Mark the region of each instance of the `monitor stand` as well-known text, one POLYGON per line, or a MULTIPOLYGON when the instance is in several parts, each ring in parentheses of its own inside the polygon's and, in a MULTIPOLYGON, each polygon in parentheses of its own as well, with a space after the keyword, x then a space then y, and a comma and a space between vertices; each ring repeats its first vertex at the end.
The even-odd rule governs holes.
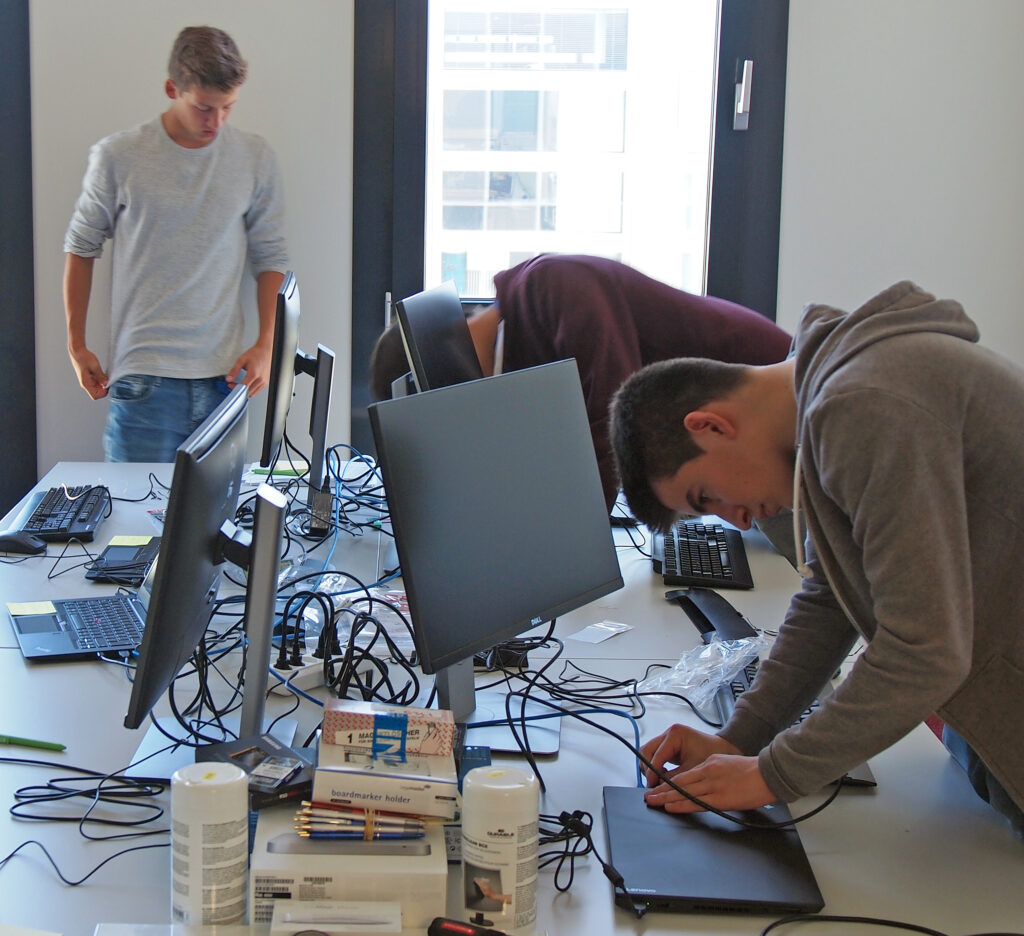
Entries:
MULTIPOLYGON (((439 708, 449 708, 454 714, 456 721, 467 726, 465 744, 489 747, 493 751, 512 753, 523 753, 506 719, 506 693, 492 690, 475 691, 472 658, 467 658, 438 671, 435 676, 439 708), (479 723, 493 721, 499 724, 470 727, 479 723)), ((557 753, 560 740, 561 714, 543 703, 527 700, 524 714, 522 698, 512 699, 511 710, 517 733, 532 754, 549 755, 557 753), (525 733, 520 718, 523 713, 527 719, 525 733), (534 716, 546 716, 539 720, 534 716)))
MULTIPOLYGON (((133 778, 151 778, 169 781, 176 770, 202 759, 200 748, 184 745, 172 746, 173 742, 155 726, 150 725, 133 758, 132 765, 124 772, 125 776, 133 778)), ((264 720, 264 729, 284 745, 291 746, 297 729, 297 722, 293 719, 283 718, 275 722, 269 717, 264 720)), ((174 717, 163 717, 156 720, 171 737, 181 736, 182 727, 174 717)), ((237 736, 240 730, 240 717, 232 716, 221 719, 226 729, 237 736)), ((208 730, 211 735, 217 730, 215 725, 208 730)))

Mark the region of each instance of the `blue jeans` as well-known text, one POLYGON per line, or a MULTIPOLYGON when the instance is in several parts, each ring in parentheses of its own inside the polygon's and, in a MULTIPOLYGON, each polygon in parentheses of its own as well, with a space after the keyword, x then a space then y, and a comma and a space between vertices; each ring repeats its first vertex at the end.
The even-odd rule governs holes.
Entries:
POLYGON ((966 772, 972 786, 980 797, 1006 818, 1017 837, 1024 840, 1024 813, 1016 804, 996 778, 992 775, 982 760, 960 735, 945 724, 943 728, 942 741, 954 759, 966 772))
POLYGON ((105 459, 109 462, 173 462, 177 449, 230 392, 224 377, 193 379, 172 378, 141 375, 128 375, 113 382, 108 391, 109 408, 104 438, 105 459))

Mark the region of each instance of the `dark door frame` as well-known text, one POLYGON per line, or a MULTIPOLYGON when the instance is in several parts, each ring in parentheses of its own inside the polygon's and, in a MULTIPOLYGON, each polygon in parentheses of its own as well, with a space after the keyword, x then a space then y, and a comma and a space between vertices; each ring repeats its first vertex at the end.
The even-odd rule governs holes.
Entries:
POLYGON ((35 374, 35 323, 29 32, 29 0, 6 0, 0 6, 0 87, 4 88, 0 117, 0 254, 0 332, 4 336, 0 346, 0 435, 8 454, 0 478, 0 514, 6 513, 37 481, 36 379, 35 374))

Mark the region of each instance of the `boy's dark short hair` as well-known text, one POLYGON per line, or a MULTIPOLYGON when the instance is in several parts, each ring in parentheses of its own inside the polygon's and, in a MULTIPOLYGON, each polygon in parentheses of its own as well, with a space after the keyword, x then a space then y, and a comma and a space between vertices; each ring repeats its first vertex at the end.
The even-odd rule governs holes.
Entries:
POLYGON ((233 39, 222 30, 207 26, 185 27, 178 35, 173 45, 168 64, 168 74, 180 91, 186 91, 196 86, 227 92, 231 91, 243 84, 247 76, 247 65, 233 39))
POLYGON ((701 409, 710 401, 726 397, 744 381, 749 370, 747 366, 699 358, 679 358, 648 365, 628 378, 613 397, 610 407, 610 438, 619 479, 631 511, 638 520, 657 532, 667 532, 676 520, 676 513, 662 505, 651 488, 651 482, 671 477, 684 464, 703 453, 684 425, 684 418, 690 412, 701 409))
POLYGON ((369 369, 369 377, 371 397, 374 402, 392 398, 392 383, 410 370, 399 325, 396 321, 386 329, 378 339, 371 354, 369 369))

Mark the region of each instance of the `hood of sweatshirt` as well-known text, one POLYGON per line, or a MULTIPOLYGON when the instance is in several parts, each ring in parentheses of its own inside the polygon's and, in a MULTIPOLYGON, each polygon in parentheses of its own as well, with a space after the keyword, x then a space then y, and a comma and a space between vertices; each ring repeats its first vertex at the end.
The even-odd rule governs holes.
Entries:
MULTIPOLYGON (((901 281, 888 288, 851 313, 824 304, 810 304, 804 308, 794 342, 797 426, 805 426, 807 416, 828 381, 841 373, 844 366, 870 345, 897 336, 915 332, 941 333, 970 342, 979 341, 979 330, 957 301, 939 299, 909 281, 901 281)), ((805 563, 802 537, 799 525, 802 467, 800 450, 803 439, 798 437, 794 476, 793 511, 798 570, 805 578, 810 572, 805 563)))
POLYGON ((979 330, 957 301, 939 299, 909 281, 902 281, 880 293, 856 310, 848 313, 826 305, 810 304, 804 308, 795 341, 795 382, 797 390, 798 424, 802 424, 802 417, 812 405, 823 384, 836 374, 849 360, 870 345, 898 335, 916 332, 942 333, 976 343, 979 338, 979 330))

